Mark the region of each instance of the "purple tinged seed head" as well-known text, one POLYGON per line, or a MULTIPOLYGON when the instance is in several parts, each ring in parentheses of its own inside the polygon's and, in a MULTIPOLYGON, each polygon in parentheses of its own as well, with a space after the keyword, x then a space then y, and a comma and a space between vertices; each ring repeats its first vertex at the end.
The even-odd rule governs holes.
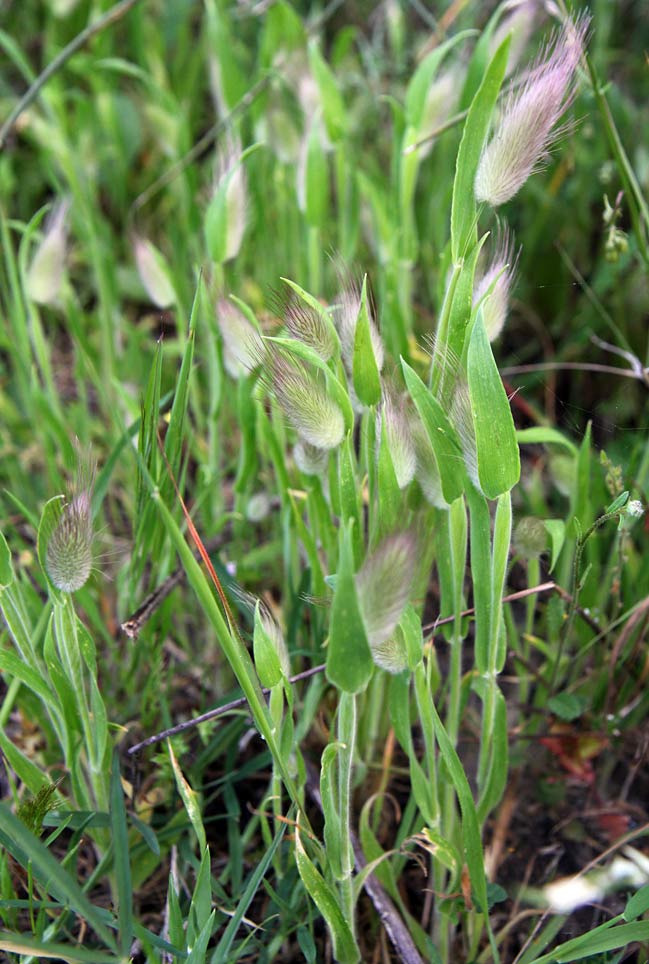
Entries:
POLYGON ((303 441, 319 449, 329 450, 338 446, 342 441, 345 434, 344 416, 339 406, 328 394, 320 376, 308 363, 268 342, 263 349, 262 378, 273 392, 281 408, 303 441))
POLYGON ((485 297, 482 307, 485 327, 490 341, 494 341, 502 331, 508 313, 510 294, 515 280, 518 258, 512 234, 507 227, 498 230, 495 247, 491 257, 476 283, 473 300, 474 307, 485 297))
POLYGON ((570 125, 559 126, 560 120, 574 99, 576 91, 574 82, 577 67, 585 45, 590 19, 589 15, 583 15, 574 21, 566 21, 560 31, 553 36, 521 86, 507 97, 500 120, 492 137, 484 149, 479 163, 474 186, 476 199, 497 207, 513 198, 529 177, 541 168, 548 158, 551 147, 570 125))
POLYGON ((410 420, 406 397, 387 390, 383 397, 382 404, 377 416, 377 439, 380 445, 382 424, 385 428, 387 441, 399 489, 405 489, 415 476, 416 458, 415 448, 410 426, 410 420))
POLYGON ((226 299, 220 298, 216 305, 216 319, 222 338, 224 367, 229 375, 236 379, 246 376, 259 363, 260 339, 259 334, 236 306, 226 299))
POLYGON ((94 464, 87 461, 80 464, 76 485, 69 501, 63 506, 58 524, 51 535, 46 550, 46 569, 51 582, 60 590, 66 592, 75 592, 86 583, 92 570, 93 556, 92 545, 94 536, 91 511, 91 500, 94 477, 94 464))
MULTIPOLYGON (((393 635, 410 597, 417 559, 417 538, 411 530, 388 535, 366 559, 355 578, 360 607, 370 647, 373 653, 380 652, 393 635)), ((387 668, 384 662, 379 664, 387 668)))
POLYGON ((321 476, 325 474, 327 468, 329 455, 328 451, 314 446, 300 439, 293 448, 293 457, 296 465, 303 474, 309 476, 321 476))
POLYGON ((314 308, 296 299, 290 301, 286 307, 286 326, 291 336, 309 346, 313 348, 324 361, 329 361, 335 353, 337 348, 337 342, 332 323, 325 316, 325 309, 318 311, 314 308))

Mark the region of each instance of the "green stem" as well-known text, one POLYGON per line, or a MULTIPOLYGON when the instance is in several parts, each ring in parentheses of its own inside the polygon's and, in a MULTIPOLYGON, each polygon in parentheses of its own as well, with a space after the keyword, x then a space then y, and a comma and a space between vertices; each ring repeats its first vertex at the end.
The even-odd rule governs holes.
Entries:
POLYGON ((572 630, 578 606, 578 600, 580 591, 579 578, 583 553, 586 545, 591 536, 602 526, 613 519, 618 519, 623 512, 623 507, 619 507, 604 514, 594 521, 584 534, 577 539, 572 567, 570 601, 567 615, 560 638, 549 686, 550 695, 554 690, 557 680, 558 672, 566 642, 572 630))
POLYGON ((351 800, 353 761, 356 742, 357 716, 357 698, 355 694, 341 692, 338 710, 338 738, 342 746, 338 758, 338 787, 341 821, 341 860, 342 878, 340 884, 340 891, 346 919, 355 937, 355 904, 353 882, 354 855, 351 838, 351 800))

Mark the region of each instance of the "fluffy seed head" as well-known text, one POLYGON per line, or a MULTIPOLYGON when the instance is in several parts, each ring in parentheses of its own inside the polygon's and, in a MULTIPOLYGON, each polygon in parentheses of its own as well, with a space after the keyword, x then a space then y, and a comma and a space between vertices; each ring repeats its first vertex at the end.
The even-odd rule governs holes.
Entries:
POLYGON ((303 441, 317 448, 328 450, 336 447, 342 442, 345 432, 345 424, 342 411, 335 401, 328 395, 319 375, 301 359, 273 346, 265 348, 263 378, 267 380, 279 404, 303 441))
POLYGON ((432 446, 425 429, 418 416, 412 419, 412 435, 414 444, 416 460, 416 478, 427 501, 437 508, 445 509, 449 507, 443 496, 439 472, 432 446))
POLYGON ((337 347, 335 333, 329 320, 325 317, 324 310, 319 312, 314 308, 298 300, 291 300, 286 308, 286 326, 291 336, 313 348, 324 361, 328 361, 335 353, 337 347))
MULTIPOLYGON (((350 371, 352 366, 356 328, 357 321, 361 305, 361 290, 358 284, 348 281, 344 286, 337 300, 337 306, 334 316, 341 342, 343 356, 350 371)), ((370 325, 370 336, 377 367, 380 373, 384 363, 384 347, 373 313, 369 297, 367 307, 370 325)))
POLYGON ((299 440, 294 447, 293 452, 294 460, 298 468, 303 474, 308 476, 323 475, 326 471, 328 460, 328 451, 313 446, 303 440, 299 440))
POLYGON ((384 395, 381 407, 377 416, 377 438, 380 444, 382 423, 385 427, 387 440, 399 488, 404 489, 412 480, 415 474, 416 464, 416 457, 415 448, 410 427, 410 420, 405 397, 389 392, 384 395))
POLYGON ((408 603, 415 571, 417 548, 414 533, 406 531, 387 536, 367 558, 355 578, 360 607, 371 650, 383 647, 394 633, 404 609, 408 603))
POLYGON ((147 294, 155 306, 163 310, 174 304, 176 298, 173 286, 170 280, 168 268, 160 251, 148 240, 135 236, 132 241, 135 260, 138 273, 147 294))
POLYGON ((75 490, 68 502, 63 506, 58 524, 50 537, 46 550, 46 570, 53 584, 60 590, 66 592, 75 592, 85 584, 89 577, 92 569, 93 555, 92 551, 93 533, 91 510, 92 485, 94 476, 94 465, 86 465, 80 466, 75 490))
POLYGON ((223 362, 226 370, 231 377, 238 379, 249 373, 258 363, 260 336, 238 308, 226 299, 220 299, 216 306, 216 319, 222 337, 223 349, 223 362))
POLYGON ((50 306, 57 302, 63 282, 67 249, 67 218, 70 202, 66 200, 57 204, 53 209, 47 221, 44 235, 35 252, 27 272, 26 285, 28 295, 36 303, 50 306))
POLYGON ((558 127, 559 122, 575 96, 574 77, 583 51, 589 24, 589 17, 583 16, 573 22, 568 20, 557 35, 553 37, 521 87, 508 96, 497 129, 481 155, 474 186, 476 199, 496 207, 513 198, 529 177, 547 161, 552 144, 566 131, 566 126, 558 127))
POLYGON ((477 280, 473 300, 473 307, 477 305, 493 285, 492 291, 483 303, 483 318, 489 340, 494 341, 502 330, 508 314, 510 293, 515 279, 518 256, 515 251, 513 237, 506 227, 498 233, 495 249, 481 276, 477 280))
POLYGON ((507 66, 505 76, 509 77, 516 68, 524 53, 533 31, 540 5, 539 0, 514 0, 509 5, 508 11, 502 19, 493 34, 489 45, 490 55, 494 54, 508 34, 511 34, 511 39, 507 66))
POLYGON ((235 258, 239 252, 247 224, 247 181, 245 171, 241 161, 241 146, 239 141, 232 137, 223 144, 216 157, 213 195, 206 213, 205 229, 209 252, 214 260, 223 263, 235 258))
POLYGON ((519 520, 515 528, 513 536, 513 544, 516 552, 524 559, 530 559, 537 558, 546 550, 548 538, 547 530, 542 520, 532 516, 525 516, 519 520))

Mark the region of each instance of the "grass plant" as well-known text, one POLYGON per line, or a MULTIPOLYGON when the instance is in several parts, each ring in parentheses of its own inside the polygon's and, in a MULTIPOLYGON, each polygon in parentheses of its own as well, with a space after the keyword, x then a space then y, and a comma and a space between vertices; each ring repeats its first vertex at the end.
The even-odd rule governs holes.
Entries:
POLYGON ((0 125, 0 506, 0 956, 17 964, 40 960, 98 963, 367 962, 518 964, 646 962, 649 945, 647 696, 649 408, 647 151, 637 133, 647 128, 645 48, 649 37, 641 12, 623 3, 451 3, 339 3, 53 0, 13 6, 1 24, 0 125))

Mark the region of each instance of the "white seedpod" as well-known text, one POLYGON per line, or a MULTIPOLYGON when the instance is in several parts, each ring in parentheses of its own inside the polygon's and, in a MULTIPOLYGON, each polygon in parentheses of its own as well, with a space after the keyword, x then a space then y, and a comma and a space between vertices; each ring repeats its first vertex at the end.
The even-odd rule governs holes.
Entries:
POLYGON ((407 401, 405 397, 388 391, 384 394, 381 406, 377 414, 377 440, 380 445, 382 425, 384 426, 388 445, 399 489, 405 489, 415 476, 417 461, 414 441, 412 435, 410 414, 407 407, 407 401))
POLYGON ((385 655, 390 650, 385 646, 394 634, 402 614, 409 600, 417 561, 417 542, 414 533, 405 531, 388 535, 367 558, 355 578, 361 612, 371 650, 377 650, 385 655))
POLYGON ((69 200, 63 200, 56 204, 47 220, 43 237, 35 251, 27 271, 26 282, 27 294, 31 300, 39 304, 51 306, 57 305, 64 280, 67 251, 67 217, 70 205, 69 200))
POLYGON ((238 379, 247 375, 259 364, 259 358, 261 339, 257 331, 236 306, 226 299, 222 298, 217 301, 215 315, 222 338, 224 367, 229 375, 234 379, 238 379))
POLYGON ((489 261, 477 278, 474 291, 473 306, 475 307, 484 299, 482 306, 483 318, 489 341, 493 342, 500 334, 504 326, 509 310, 510 294, 515 282, 518 254, 515 249, 513 236, 507 227, 498 230, 495 249, 489 261))
POLYGON ((578 65, 584 49, 590 21, 589 16, 583 15, 574 21, 566 20, 560 32, 555 33, 527 75, 524 83, 508 95, 493 134, 483 150, 477 170, 474 187, 476 199, 497 207, 514 197, 530 176, 543 167, 549 156, 551 147, 570 127, 559 123, 576 95, 575 79, 578 65))
POLYGON ((328 451, 311 445, 307 442, 300 439, 293 448, 293 457, 296 465, 303 474, 309 476, 323 476, 327 468, 329 455, 328 451))
POLYGON ((259 359, 262 366, 262 378, 276 398, 280 406, 302 440, 315 448, 328 450, 339 446, 345 436, 345 422, 342 410, 335 400, 327 393, 325 384, 319 373, 300 358, 267 342, 259 359))
POLYGON ((168 308, 174 304, 176 300, 175 291, 170 279, 170 272, 167 264, 161 252, 148 240, 135 236, 133 240, 133 249, 136 265, 140 279, 145 290, 152 303, 161 310, 168 308))

